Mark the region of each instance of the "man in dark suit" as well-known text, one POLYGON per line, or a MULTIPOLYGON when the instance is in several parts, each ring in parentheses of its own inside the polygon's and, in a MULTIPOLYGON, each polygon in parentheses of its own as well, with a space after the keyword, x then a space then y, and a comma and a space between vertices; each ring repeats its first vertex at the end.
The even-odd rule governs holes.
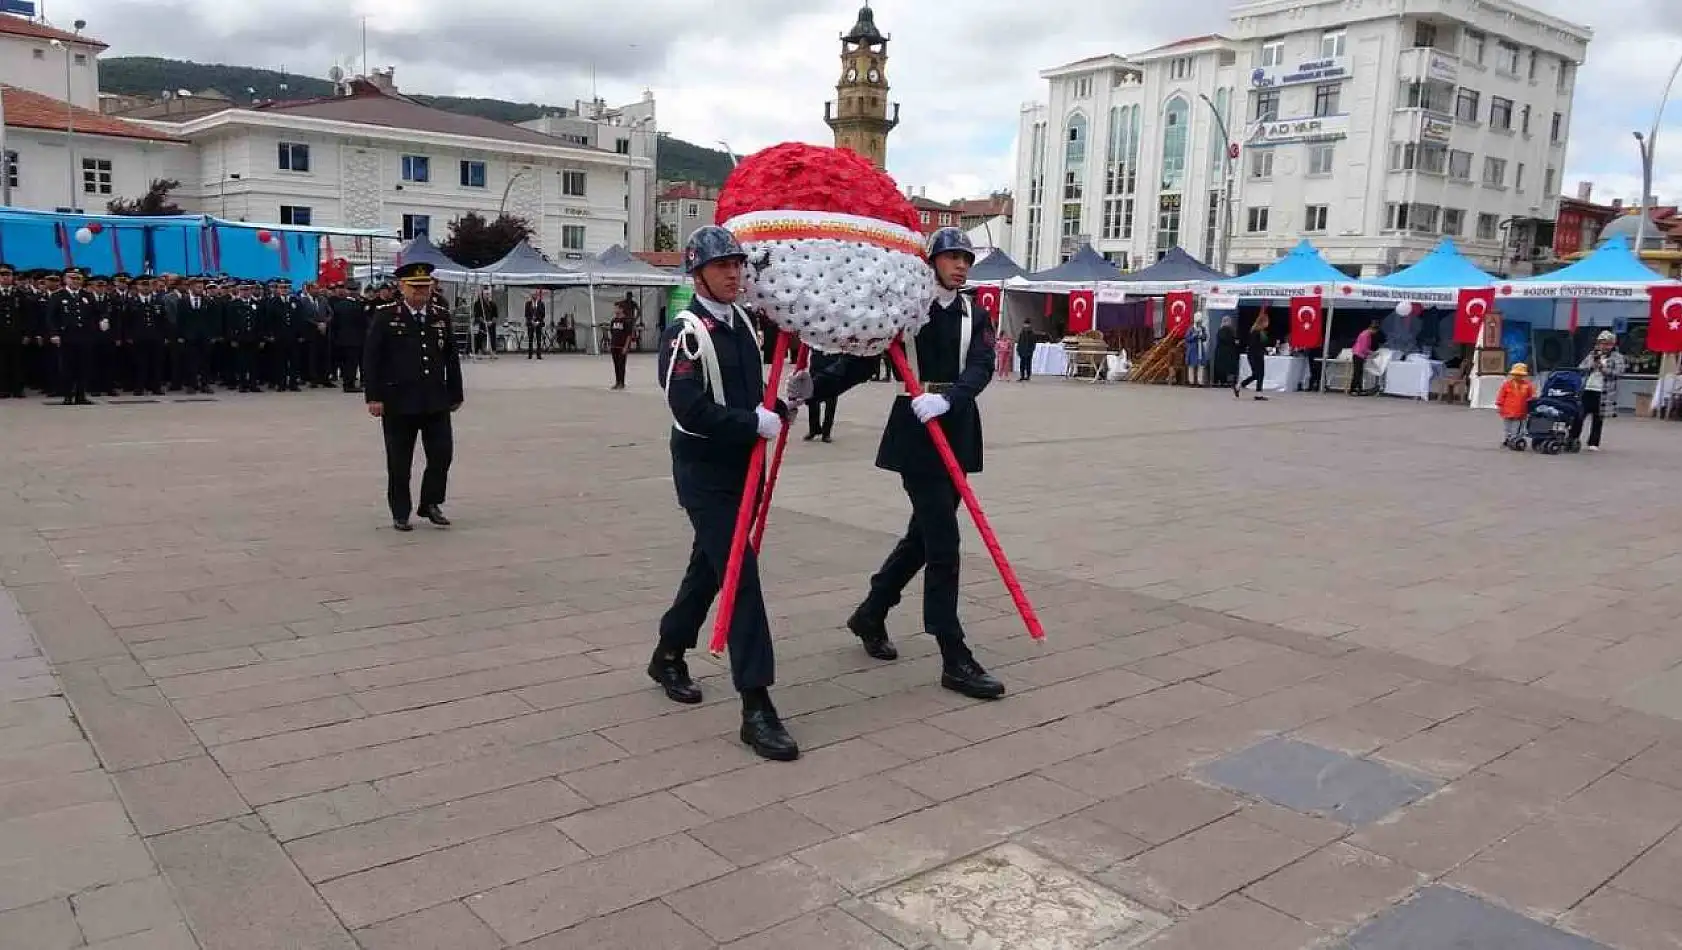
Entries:
POLYGON ((418 437, 427 456, 416 513, 441 528, 451 525, 441 510, 446 494, 448 473, 454 455, 451 416, 464 402, 460 363, 448 309, 433 304, 433 266, 420 262, 406 264, 395 271, 403 299, 374 310, 364 351, 363 370, 366 403, 370 415, 381 420, 385 443, 388 481, 387 497, 395 529, 406 532, 414 529, 409 519, 411 508, 410 479, 415 443, 418 437))
POLYGON ((332 321, 331 332, 339 364, 339 370, 343 391, 347 393, 359 393, 364 390, 358 381, 364 345, 368 332, 371 301, 353 296, 342 283, 333 288, 329 306, 332 321))
POLYGON ((527 358, 541 360, 543 356, 543 338, 546 326, 546 308, 541 291, 535 291, 525 304, 525 326, 527 342, 527 358))
MULTIPOLYGON (((938 229, 929 239, 927 255, 940 283, 927 323, 907 345, 907 359, 927 391, 915 399, 901 394, 892 406, 876 460, 877 467, 899 474, 913 511, 906 532, 870 582, 869 592, 847 623, 872 658, 890 661, 898 657, 884 621, 918 571, 924 574, 923 630, 935 637, 942 656, 941 686, 972 698, 995 699, 1004 696, 1005 686, 983 669, 968 648, 958 615, 960 542, 957 512, 960 496, 926 429, 929 422, 938 418, 960 465, 967 474, 982 470, 982 430, 977 398, 994 376, 994 334, 992 317, 960 293, 975 256, 971 243, 963 231, 951 227, 938 229)), ((873 359, 845 357, 808 378, 797 373, 790 390, 804 385, 811 400, 830 399, 873 375, 873 359)))
POLYGON ((22 398, 24 389, 24 342, 26 335, 28 314, 23 294, 15 284, 15 271, 11 265, 0 263, 0 399, 22 398))
POLYGON ((84 275, 78 268, 70 267, 63 272, 63 286, 47 299, 46 335, 49 344, 61 357, 60 389, 63 395, 63 405, 92 405, 87 393, 88 379, 97 326, 97 317, 91 302, 83 290, 84 275))
POLYGON ((187 393, 211 394, 209 364, 212 347, 224 334, 219 311, 206 295, 206 281, 201 277, 193 277, 187 281, 186 292, 175 300, 176 335, 179 342, 179 383, 187 393))
POLYGON ((156 292, 152 278, 142 275, 134 280, 137 297, 131 305, 124 334, 133 364, 132 394, 163 395, 166 347, 174 336, 163 295, 156 292))

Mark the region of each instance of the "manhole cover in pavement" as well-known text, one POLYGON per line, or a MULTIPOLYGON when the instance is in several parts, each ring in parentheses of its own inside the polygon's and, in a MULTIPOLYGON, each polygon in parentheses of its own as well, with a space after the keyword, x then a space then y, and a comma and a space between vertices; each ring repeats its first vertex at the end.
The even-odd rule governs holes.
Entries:
POLYGON ((1115 893, 1019 846, 1005 845, 953 864, 939 868, 872 895, 865 902, 944 950, 1126 950, 1157 934, 1170 921, 1155 913, 1131 904, 1115 893))
POLYGON ((1432 948, 1454 948, 1458 950, 1609 950, 1601 944, 1562 931, 1450 888, 1438 886, 1423 889, 1414 899, 1373 920, 1350 936, 1339 950, 1428 950, 1432 948))
POLYGON ((1276 737, 1209 764, 1200 772, 1206 780, 1299 811, 1319 814, 1354 826, 1370 823, 1433 792, 1440 784, 1437 780, 1301 742, 1276 737))

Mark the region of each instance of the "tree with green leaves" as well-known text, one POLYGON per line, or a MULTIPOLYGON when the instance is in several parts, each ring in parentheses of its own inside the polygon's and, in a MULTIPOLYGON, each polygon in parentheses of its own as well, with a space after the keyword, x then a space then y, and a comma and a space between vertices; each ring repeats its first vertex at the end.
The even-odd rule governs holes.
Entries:
POLYGON ((676 237, 673 229, 669 223, 662 222, 657 225, 654 235, 653 242, 655 251, 677 251, 676 237))
POLYGON ((171 191, 179 187, 180 181, 171 179, 154 179, 145 194, 137 199, 117 198, 107 203, 107 212, 114 215, 135 216, 156 216, 179 215, 186 213, 170 199, 171 191))
POLYGON ((522 241, 531 239, 533 231, 526 219, 504 213, 491 220, 475 212, 469 212, 450 224, 448 237, 439 247, 447 256, 468 268, 482 267, 500 260, 522 241))

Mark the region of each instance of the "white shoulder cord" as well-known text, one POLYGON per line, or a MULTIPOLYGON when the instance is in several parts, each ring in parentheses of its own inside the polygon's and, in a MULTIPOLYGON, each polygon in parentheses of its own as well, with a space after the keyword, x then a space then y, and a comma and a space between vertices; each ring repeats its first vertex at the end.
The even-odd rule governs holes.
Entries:
MULTIPOLYGON (((714 342, 698 316, 685 310, 676 317, 684 325, 675 341, 684 358, 701 361, 705 383, 715 403, 726 406, 721 383, 721 371, 714 342)), ((752 322, 739 307, 732 306, 733 317, 748 329, 755 341, 756 352, 762 347, 761 340, 752 322)), ((674 350, 661 388, 668 388, 679 351, 674 350)), ((674 421, 674 427, 686 434, 699 438, 705 437, 688 431, 674 421)))
MULTIPOLYGON (((960 375, 967 361, 967 355, 971 344, 973 315, 969 298, 959 294, 959 299, 964 317, 961 324, 958 368, 960 375)), ((920 383, 924 381, 919 367, 914 336, 912 339, 904 341, 904 349, 908 363, 914 375, 920 383)))

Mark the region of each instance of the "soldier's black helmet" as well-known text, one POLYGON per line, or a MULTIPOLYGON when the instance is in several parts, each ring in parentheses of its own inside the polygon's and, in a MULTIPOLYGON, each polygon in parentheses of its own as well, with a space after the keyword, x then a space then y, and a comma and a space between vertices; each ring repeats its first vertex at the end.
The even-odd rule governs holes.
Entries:
POLYGON ((958 252, 966 254, 973 265, 976 255, 973 245, 966 233, 955 227, 941 227, 928 238, 926 255, 931 262, 940 254, 951 252, 958 252))
POLYGON ((714 261, 733 258, 745 261, 747 254, 731 232, 721 226, 711 225, 700 228, 693 232, 686 243, 683 260, 685 273, 694 274, 707 264, 714 261))

